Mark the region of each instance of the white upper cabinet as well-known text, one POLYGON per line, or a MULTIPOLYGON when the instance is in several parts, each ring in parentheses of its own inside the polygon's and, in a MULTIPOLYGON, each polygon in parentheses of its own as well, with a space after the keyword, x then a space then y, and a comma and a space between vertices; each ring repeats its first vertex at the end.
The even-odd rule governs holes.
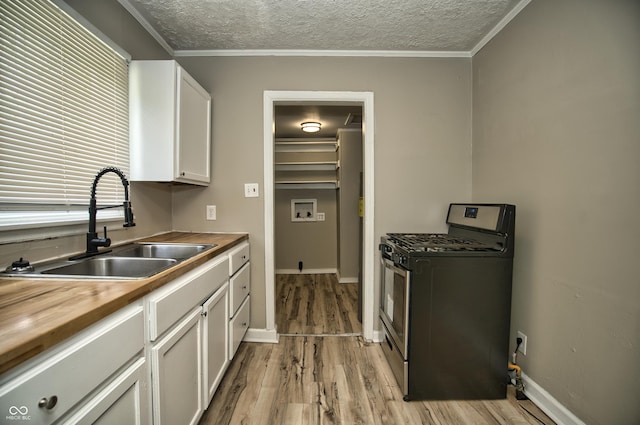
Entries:
POLYGON ((211 97, 175 60, 145 61, 131 61, 129 70, 130 86, 130 181, 176 182, 203 185, 208 185, 210 181, 211 125, 211 97))

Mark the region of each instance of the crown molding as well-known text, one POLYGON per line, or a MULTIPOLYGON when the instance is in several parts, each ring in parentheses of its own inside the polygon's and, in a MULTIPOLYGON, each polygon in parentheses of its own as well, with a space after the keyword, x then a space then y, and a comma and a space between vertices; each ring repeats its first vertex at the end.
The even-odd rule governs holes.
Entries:
POLYGON ((175 56, 173 48, 168 44, 165 40, 151 25, 138 11, 128 0, 117 0, 141 25, 160 45, 171 57, 175 56))
POLYGON ((220 49, 218 50, 175 50, 174 55, 178 57, 213 56, 245 57, 254 56, 304 57, 394 57, 398 58, 425 57, 437 57, 448 58, 452 57, 471 58, 470 52, 458 51, 400 51, 378 50, 307 50, 265 49, 243 50, 230 50, 220 49))
POLYGON ((483 37, 480 41, 469 53, 471 58, 477 53, 505 27, 512 20, 532 1, 530 0, 521 0, 504 18, 500 20, 492 30, 483 37))

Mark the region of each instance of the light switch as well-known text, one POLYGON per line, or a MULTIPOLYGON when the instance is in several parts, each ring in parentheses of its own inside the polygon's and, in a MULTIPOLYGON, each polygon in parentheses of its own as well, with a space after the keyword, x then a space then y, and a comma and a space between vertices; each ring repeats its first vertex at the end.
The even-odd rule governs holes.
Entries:
POLYGON ((259 195, 259 187, 258 183, 248 183, 244 185, 245 193, 245 197, 258 197, 259 195))

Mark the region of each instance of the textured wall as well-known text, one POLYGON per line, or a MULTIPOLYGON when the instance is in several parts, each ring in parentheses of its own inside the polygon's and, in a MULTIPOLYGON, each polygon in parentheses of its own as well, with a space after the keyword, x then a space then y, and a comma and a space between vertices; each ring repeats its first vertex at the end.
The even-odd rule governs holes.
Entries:
POLYGON ((637 163, 640 156, 640 2, 632 1, 535 0, 473 59, 473 199, 510 201, 517 205, 517 219, 512 334, 521 329, 528 337, 527 356, 519 357, 525 373, 588 424, 640 424, 640 405, 637 390, 640 379, 640 290, 637 261, 640 226, 636 215, 640 208, 640 168, 637 163))

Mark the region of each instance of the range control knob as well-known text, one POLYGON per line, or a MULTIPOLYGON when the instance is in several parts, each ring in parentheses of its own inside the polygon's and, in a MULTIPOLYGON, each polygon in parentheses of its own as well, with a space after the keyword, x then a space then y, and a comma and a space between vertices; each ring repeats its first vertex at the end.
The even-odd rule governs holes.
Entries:
POLYGON ((394 256, 393 261, 398 264, 406 264, 408 260, 408 257, 402 254, 396 253, 394 253, 394 256))

